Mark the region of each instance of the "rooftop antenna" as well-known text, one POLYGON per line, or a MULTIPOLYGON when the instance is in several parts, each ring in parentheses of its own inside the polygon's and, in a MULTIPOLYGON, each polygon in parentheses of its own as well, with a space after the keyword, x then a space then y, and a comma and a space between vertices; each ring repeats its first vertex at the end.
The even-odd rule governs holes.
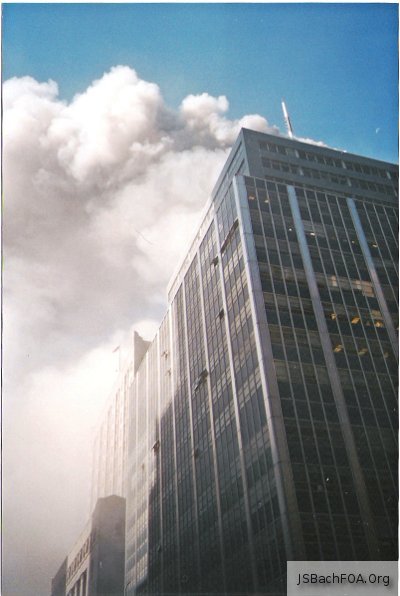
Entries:
POLYGON ((293 130, 289 115, 284 101, 282 100, 281 104, 285 123, 287 131, 287 133, 290 139, 293 139, 293 130))

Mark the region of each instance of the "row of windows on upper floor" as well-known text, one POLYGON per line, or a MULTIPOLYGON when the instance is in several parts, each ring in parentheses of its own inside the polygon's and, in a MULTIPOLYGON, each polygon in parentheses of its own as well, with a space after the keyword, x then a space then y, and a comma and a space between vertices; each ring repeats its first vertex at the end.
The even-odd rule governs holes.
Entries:
POLYGON ((88 536, 83 545, 71 563, 68 567, 66 577, 67 584, 72 578, 85 560, 89 555, 91 551, 95 541, 96 534, 95 530, 93 530, 88 536))
POLYGON ((260 148, 270 152, 297 158, 311 162, 344 169, 362 174, 374 176, 378 176, 384 179, 387 178, 392 180, 396 180, 396 176, 394 172, 389 170, 383 169, 373 166, 369 166, 344 159, 334 158, 315 153, 309 152, 302 150, 297 150, 293 148, 266 142, 260 142, 260 148))
MULTIPOLYGON (((254 193, 254 182, 258 188, 265 188, 266 183, 269 194, 270 189, 274 192, 278 191, 281 196, 281 198, 287 196, 287 190, 288 180, 268 174, 263 178, 251 178, 244 176, 248 192, 254 193)), ((386 199, 380 194, 379 201, 379 205, 376 204, 376 200, 368 196, 360 189, 353 189, 351 195, 357 200, 361 199, 366 209, 373 205, 377 209, 394 208, 393 194, 386 199)), ((307 193, 308 196, 321 194, 321 186, 315 186, 307 180, 303 183, 296 180, 296 195, 299 197, 307 193)), ((339 203, 347 200, 344 196, 337 196, 339 203)), ((331 195, 327 195, 328 199, 331 195)), ((396 204, 397 207, 397 199, 396 204)))
MULTIPOLYGON (((320 230, 325 237, 327 231, 331 232, 340 230, 340 238, 347 239, 346 229, 349 234, 351 232, 352 240, 356 238, 353 222, 348 212, 345 198, 340 196, 326 195, 320 192, 308 191, 296 186, 296 192, 304 227, 310 232, 320 230), (332 203, 336 197, 338 205, 332 203), (328 206, 326 198, 331 201, 328 206)), ((247 187, 250 212, 254 231, 259 221, 257 204, 259 206, 264 224, 264 229, 269 228, 271 217, 274 221, 275 229, 283 224, 292 232, 293 224, 291 217, 291 209, 288 201, 279 200, 276 192, 272 190, 267 191, 258 189, 257 194, 254 187, 247 187)), ((368 211, 370 222, 363 210, 359 211, 365 234, 369 240, 373 240, 372 244, 376 244, 372 231, 377 230, 378 235, 384 235, 389 238, 398 236, 397 227, 397 220, 394 213, 386 212, 381 205, 375 205, 376 213, 368 211)), ((271 187, 271 183, 267 181, 267 186, 271 187)))
POLYGON ((396 190, 386 184, 382 184, 351 177, 309 168, 302 167, 284 162, 271 160, 263 157, 262 159, 262 163, 266 168, 280 171, 310 178, 326 180, 332 183, 342 185, 346 185, 352 188, 359 188, 365 190, 369 190, 373 192, 380 192, 389 195, 396 194, 396 190))

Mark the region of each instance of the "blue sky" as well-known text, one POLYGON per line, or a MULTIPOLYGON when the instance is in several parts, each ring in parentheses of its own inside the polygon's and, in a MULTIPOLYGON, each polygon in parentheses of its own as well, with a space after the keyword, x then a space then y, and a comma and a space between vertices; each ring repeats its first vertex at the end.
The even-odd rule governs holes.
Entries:
POLYGON ((3 4, 3 77, 30 75, 41 81, 51 78, 59 84, 61 98, 68 100, 114 65, 125 64, 135 68, 140 77, 158 84, 168 104, 176 108, 186 95, 207 92, 213 95, 226 95, 230 102, 229 117, 234 118, 249 113, 258 113, 283 129, 280 101, 285 97, 296 135, 324 141, 332 146, 384 160, 397 161, 397 5, 393 4, 3 4))

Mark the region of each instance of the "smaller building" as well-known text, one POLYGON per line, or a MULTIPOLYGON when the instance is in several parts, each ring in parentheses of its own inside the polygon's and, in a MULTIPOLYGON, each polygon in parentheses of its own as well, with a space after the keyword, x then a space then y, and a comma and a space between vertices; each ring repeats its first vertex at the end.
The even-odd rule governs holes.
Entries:
POLYGON ((52 589, 51 596, 123 596, 124 586, 125 540, 125 498, 113 495, 98 500, 90 520, 85 527, 79 538, 70 552, 52 581, 52 589))

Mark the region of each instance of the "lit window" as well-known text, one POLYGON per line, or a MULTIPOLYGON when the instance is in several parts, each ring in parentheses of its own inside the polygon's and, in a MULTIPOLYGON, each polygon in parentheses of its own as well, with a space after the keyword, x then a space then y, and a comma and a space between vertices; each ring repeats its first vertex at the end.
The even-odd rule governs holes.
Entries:
POLYGON ((336 313, 330 313, 330 319, 332 320, 336 320, 337 316, 336 313))
POLYGON ((375 327, 382 328, 384 327, 384 324, 382 320, 375 320, 374 325, 375 323, 375 327))
POLYGON ((334 353, 338 353, 342 351, 343 349, 343 345, 341 344, 337 344, 334 349, 334 353))
POLYGON ((354 316, 351 321, 352 324, 354 325, 358 323, 359 323, 360 319, 360 317, 356 316, 354 316))
POLYGON ((369 350, 365 347, 361 349, 358 353, 359 356, 361 356, 365 355, 368 351, 369 350))

